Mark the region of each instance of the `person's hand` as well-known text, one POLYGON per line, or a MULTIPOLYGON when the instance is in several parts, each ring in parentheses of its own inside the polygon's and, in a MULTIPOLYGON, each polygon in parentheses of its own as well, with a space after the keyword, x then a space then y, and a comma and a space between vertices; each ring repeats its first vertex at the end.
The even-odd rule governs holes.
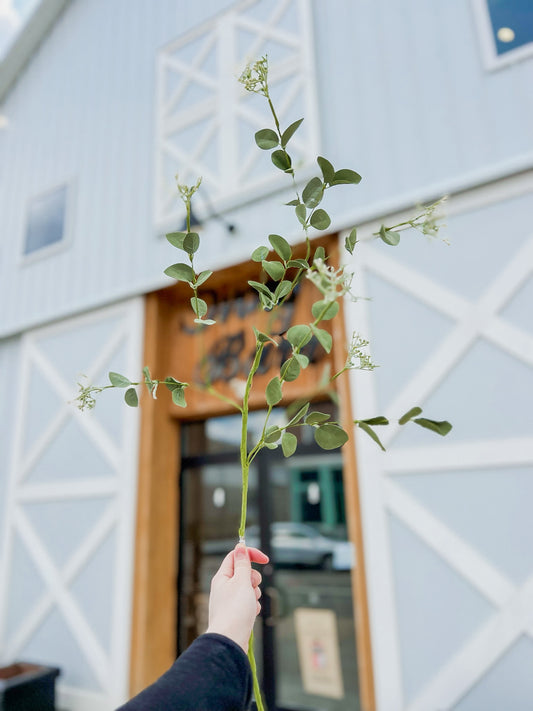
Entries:
POLYGON ((261 608, 259 601, 261 593, 259 586, 262 578, 260 573, 251 567, 251 561, 262 564, 268 563, 269 557, 256 548, 248 548, 243 544, 237 544, 234 550, 227 555, 212 580, 209 602, 209 620, 208 633, 217 633, 227 636, 241 646, 246 654, 248 650, 248 642, 255 619, 261 608))

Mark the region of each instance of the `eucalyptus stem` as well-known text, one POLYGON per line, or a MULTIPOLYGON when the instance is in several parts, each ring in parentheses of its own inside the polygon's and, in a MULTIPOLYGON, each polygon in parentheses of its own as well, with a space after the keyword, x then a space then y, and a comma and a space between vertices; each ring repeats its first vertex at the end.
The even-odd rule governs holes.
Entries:
POLYGON ((242 413, 242 409, 240 405, 236 401, 220 392, 210 384, 205 385, 200 385, 199 389, 207 392, 223 402, 230 405, 235 408, 242 413))
POLYGON ((257 711, 264 711, 264 706, 263 704, 260 686, 258 680, 257 669, 254 652, 254 635, 252 629, 249 642, 248 657, 252 672, 254 697, 255 696, 257 711))
MULTIPOLYGON (((241 434, 240 453, 242 476, 241 507, 241 517, 238 535, 240 542, 244 540, 245 534, 247 511, 248 484, 250 463, 248 457, 247 445, 249 401, 253 378, 259 366, 265 343, 257 341, 255 356, 247 378, 246 383, 241 412, 241 434)), ((248 656, 252 673, 254 694, 258 711, 264 711, 261 695, 260 687, 257 675, 257 670, 254 653, 254 638, 252 629, 249 642, 248 656)))
POLYGON ((249 466, 247 447, 247 443, 249 403, 249 399, 253 378, 259 366, 265 343, 257 341, 256 346, 256 351, 254 359, 246 381, 245 389, 242 406, 240 455, 242 475, 241 517, 239 530, 238 534, 240 539, 244 539, 246 523, 249 466))

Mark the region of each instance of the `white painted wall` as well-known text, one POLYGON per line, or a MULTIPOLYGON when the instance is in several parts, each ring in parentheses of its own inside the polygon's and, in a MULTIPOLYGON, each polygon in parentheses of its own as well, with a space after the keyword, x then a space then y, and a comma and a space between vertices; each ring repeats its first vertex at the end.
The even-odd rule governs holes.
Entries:
POLYGON ((25 333, 18 349, 20 368, 17 386, 4 392, 9 415, 2 418, 2 429, 12 423, 8 444, 1 457, 10 463, 2 475, 0 574, 0 665, 19 659, 60 667, 59 706, 82 711, 97 708, 110 711, 128 698, 129 656, 137 468, 138 412, 125 406, 119 398, 101 398, 97 410, 81 413, 73 403, 77 382, 82 371, 92 382, 105 383, 108 370, 134 374, 141 371, 143 300, 137 299, 25 333))
MULTIPOLYGON (((498 709, 507 706, 526 711, 531 701, 533 582, 531 512, 533 488, 533 322, 530 315, 533 307, 533 234, 528 218, 533 206, 533 173, 451 198, 446 222, 450 247, 406 232, 397 248, 366 241, 356 253, 358 293, 373 299, 349 304, 349 324, 371 339, 374 360, 382 366, 372 374, 357 372, 353 378, 353 404, 358 418, 384 414, 394 420, 413 406, 421 406, 428 418, 451 420, 455 429, 443 440, 412 425, 403 429, 396 425, 382 437, 389 451, 382 453, 364 434, 357 432, 374 658, 379 710, 402 711, 498 709)), ((369 225, 362 234, 370 235, 376 226, 369 225)))
MULTIPOLYGON (((358 189, 345 188, 328 197, 328 204, 338 217, 335 227, 342 227, 408 204, 531 166, 533 155, 533 57, 496 71, 489 71, 483 63, 473 6, 460 0, 433 7, 420 0, 395 5, 387 0, 338 0, 333 4, 300 0, 183 3, 116 0, 112 2, 77 0, 69 6, 5 100, 2 109, 10 126, 0 132, 0 227, 2 258, 0 262, 0 335, 167 283, 161 273, 172 254, 156 221, 155 191, 161 140, 159 62, 180 37, 182 74, 198 57, 189 32, 208 33, 227 22, 229 7, 238 19, 234 48, 215 45, 217 103, 233 113, 237 98, 218 77, 235 77, 246 56, 268 52, 283 64, 283 53, 292 47, 300 58, 291 63, 305 90, 286 116, 305 114, 307 124, 320 130, 311 143, 338 165, 353 167, 364 176, 358 189), (66 181, 72 186, 69 243, 47 259, 20 261, 27 206, 30 198, 66 181), (275 40, 283 31, 286 43, 275 40)), ((291 211, 280 206, 290 195, 289 183, 273 169, 271 189, 287 191, 269 196, 250 191, 247 178, 227 216, 238 228, 231 238, 214 220, 205 229, 207 247, 200 256, 201 266, 217 267, 242 260, 264 239, 263 216, 271 213, 273 227, 291 239, 301 239, 291 211)), ((239 149, 230 146, 225 132, 211 150, 220 151, 240 170, 263 106, 252 96, 239 129, 239 149)), ((193 82, 175 106, 184 115, 197 108, 198 88, 193 82)), ((210 198, 221 207, 228 207, 228 200, 217 203, 218 189, 210 184, 210 198)), ((269 165, 268 155, 258 154, 261 171, 269 165)), ((189 154, 194 155, 198 138, 191 137, 189 154)), ((175 172, 186 167, 176 154, 175 172)), ((208 210, 199 197, 200 213, 208 210)), ((197 172, 208 169, 204 159, 197 172)))
MULTIPOLYGON (((179 49, 180 75, 195 76, 193 36, 217 35, 232 9, 232 28, 250 23, 236 42, 231 60, 216 53, 216 74, 234 74, 249 48, 276 56, 275 35, 285 28, 287 40, 301 39, 288 65, 300 86, 314 147, 340 167, 353 167, 363 175, 361 186, 338 189, 324 205, 337 215, 333 230, 358 224, 369 234, 376 220, 447 192, 453 193, 448 220, 451 247, 405 236, 399 249, 368 243, 356 249, 356 290, 376 299, 349 307, 348 322, 371 337, 379 371, 353 377, 354 407, 358 416, 395 415, 417 403, 431 416, 453 420, 454 432, 443 442, 428 433, 394 433, 385 456, 363 436, 358 441, 378 711, 466 711, 529 708, 532 649, 529 510, 533 458, 531 436, 532 321, 531 232, 533 141, 533 57, 493 72, 484 61, 473 3, 457 0, 436 5, 417 0, 395 4, 387 0, 216 2, 75 0, 60 19, 2 105, 10 126, 0 131, 0 467, 1 578, 11 582, 0 589, 3 660, 20 650, 65 667, 63 701, 74 709, 111 707, 123 696, 126 682, 127 610, 120 617, 113 647, 97 639, 118 600, 111 593, 98 597, 97 578, 105 577, 114 557, 105 526, 119 530, 126 557, 131 554, 135 423, 127 425, 121 444, 107 442, 103 449, 131 457, 125 470, 95 465, 106 429, 132 414, 115 404, 101 405, 95 419, 85 418, 93 442, 82 462, 116 487, 105 493, 100 480, 84 469, 81 489, 67 466, 86 437, 67 430, 63 447, 53 447, 52 433, 36 447, 54 407, 62 409, 78 372, 92 354, 89 321, 79 314, 168 283, 161 273, 175 254, 164 239, 154 197, 165 116, 160 82, 161 63, 179 49), (69 239, 65 247, 43 259, 20 260, 27 206, 30 198, 66 181, 70 185, 69 239), (98 564, 65 548, 61 528, 49 523, 60 500, 58 519, 68 529, 84 522, 102 544, 98 564), (71 590, 81 560, 97 605, 88 611, 81 589, 71 590), (66 377, 32 380, 43 358, 66 377), (25 551, 40 529, 44 568, 25 551), (91 650, 79 645, 80 630, 93 630, 91 650), (108 663, 119 672, 115 687, 105 674, 108 663), (40 331, 40 325, 56 319, 58 331, 40 331), (32 469, 35 483, 15 478, 32 469), (301 59, 314 47, 313 67, 301 59), (36 461, 23 463, 34 450, 36 461)), ((237 229, 231 237, 214 219, 206 224, 199 266, 216 269, 242 261, 265 239, 265 228, 299 242, 292 211, 280 204, 292 197, 285 177, 274 172, 272 181, 213 198, 237 229)), ((244 156, 263 113, 259 97, 248 104, 249 132, 238 135, 244 156)), ((115 368, 141 366, 135 344, 115 368)), ((201 95, 192 89, 180 107, 185 113, 201 95)), ((266 153, 258 156, 257 177, 270 162, 266 153)))

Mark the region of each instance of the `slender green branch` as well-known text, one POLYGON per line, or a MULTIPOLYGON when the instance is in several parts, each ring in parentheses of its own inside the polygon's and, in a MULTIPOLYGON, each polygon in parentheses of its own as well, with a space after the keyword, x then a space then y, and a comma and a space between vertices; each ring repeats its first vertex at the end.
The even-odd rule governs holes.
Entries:
POLYGON ((212 385, 208 384, 209 385, 197 385, 196 387, 200 390, 207 392, 215 397, 221 401, 226 403, 232 406, 242 413, 242 408, 236 401, 220 392, 212 385))
POLYGON ((249 642, 248 657, 252 671, 253 685, 254 696, 256 701, 257 711, 264 711, 264 708, 261 691, 258 681, 257 670, 254 652, 254 635, 252 629, 249 642))
POLYGON ((250 393, 254 376, 260 364, 261 358, 265 343, 257 341, 256 346, 256 351, 254 359, 246 381, 245 389, 242 406, 240 456, 242 475, 241 516, 239 531, 238 535, 240 539, 244 539, 245 534, 247 511, 248 478, 249 474, 249 467, 247 447, 249 400, 250 393))

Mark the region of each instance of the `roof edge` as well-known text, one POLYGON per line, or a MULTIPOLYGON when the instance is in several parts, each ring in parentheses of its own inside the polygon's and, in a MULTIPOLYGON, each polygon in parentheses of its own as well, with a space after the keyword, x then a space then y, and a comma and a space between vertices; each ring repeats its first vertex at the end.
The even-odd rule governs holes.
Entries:
POLYGON ((4 100, 9 92, 30 61, 39 46, 48 34, 57 20, 71 0, 43 0, 32 14, 17 38, 0 64, 0 105, 4 100))

